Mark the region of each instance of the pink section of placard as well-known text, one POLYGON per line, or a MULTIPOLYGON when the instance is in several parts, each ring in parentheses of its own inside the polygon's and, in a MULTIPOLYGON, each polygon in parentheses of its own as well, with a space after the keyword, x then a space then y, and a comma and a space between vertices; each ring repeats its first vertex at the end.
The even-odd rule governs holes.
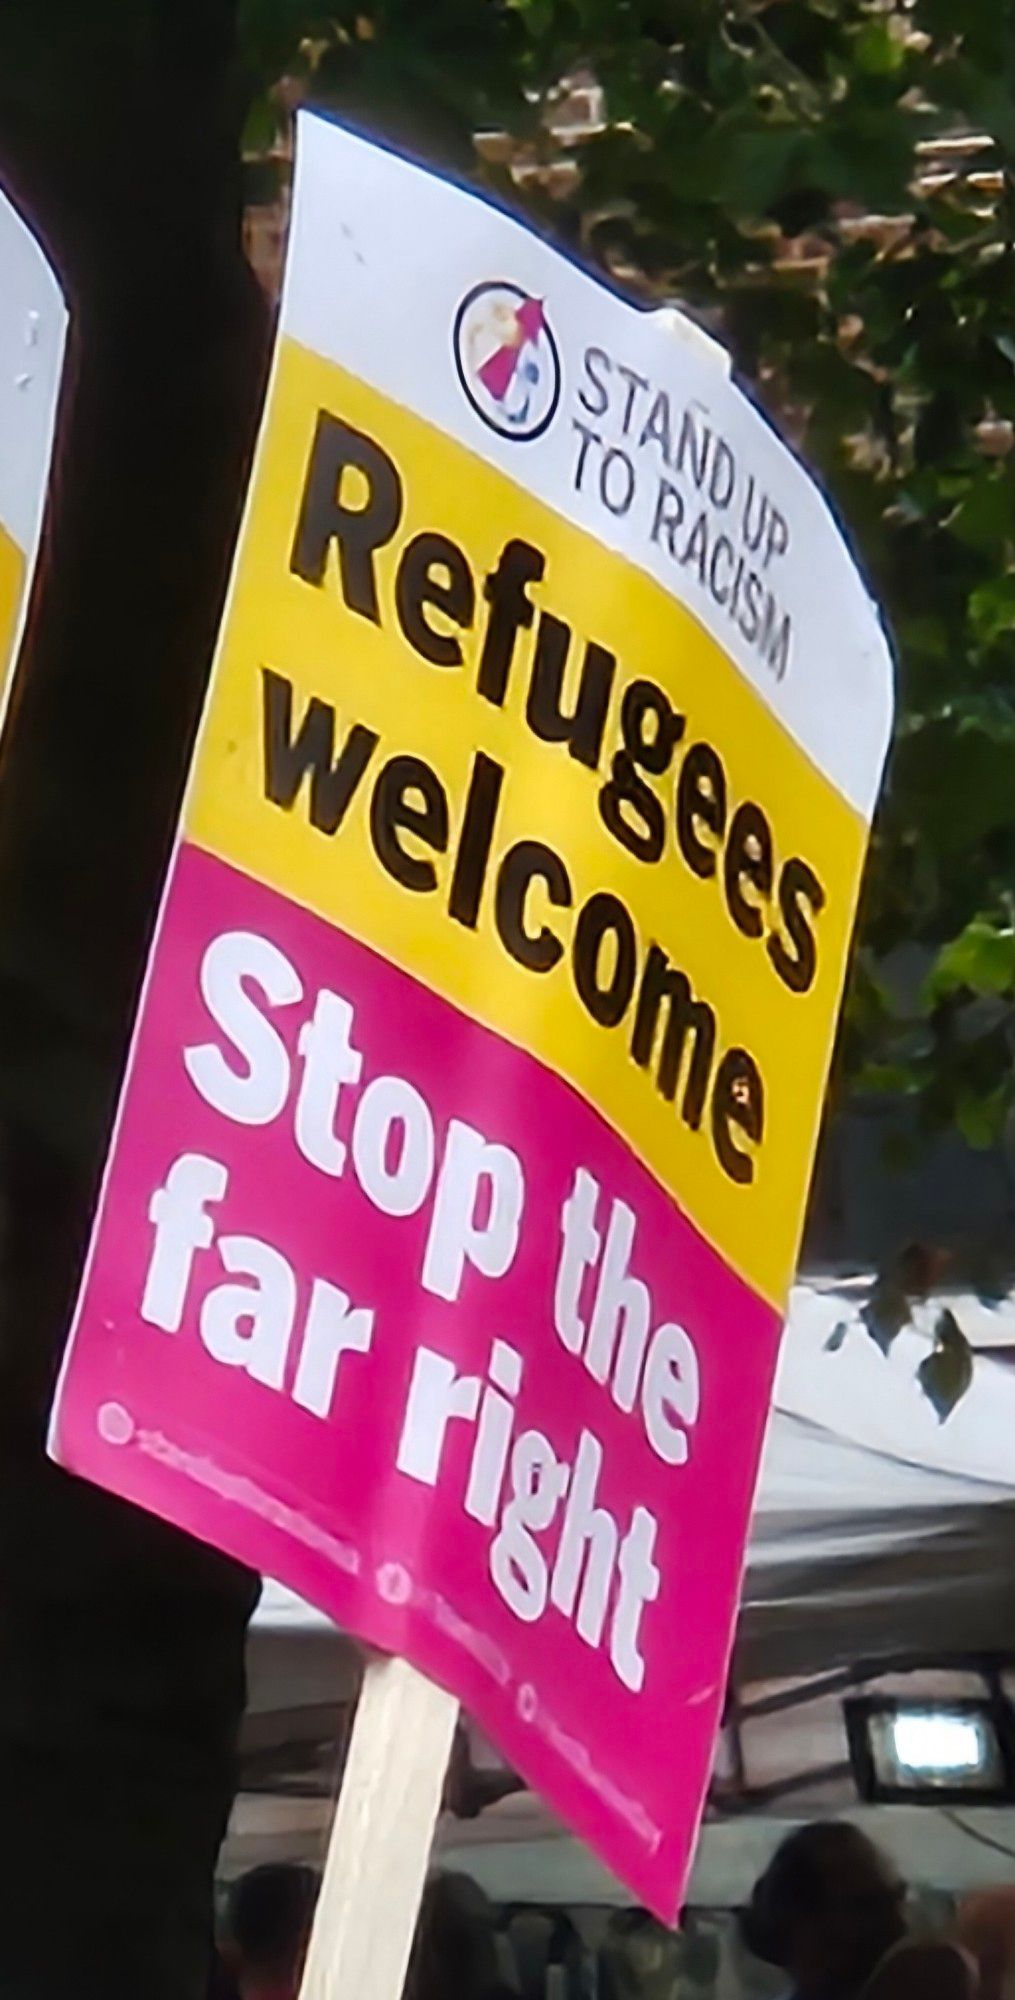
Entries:
MULTIPOLYGON (((51 1447, 59 1461, 285 1582, 368 1642, 405 1655, 457 1694, 510 1760, 654 1910, 672 1917, 686 1881, 712 1754, 747 1525, 778 1340, 778 1316, 720 1260, 601 1117, 550 1071, 330 925, 191 845, 182 847, 174 866, 85 1281, 54 1417, 51 1447), (495 1341, 521 1358, 520 1388, 507 1377, 511 1443, 535 1432, 571 1476, 584 1433, 602 1452, 591 1529, 572 1615, 555 1601, 553 1577, 567 1520, 568 1494, 526 1543, 502 1522, 514 1492, 510 1452, 492 1526, 465 1509, 483 1406, 449 1421, 433 1480, 396 1469, 416 1358, 423 1348, 487 1390, 495 1341), (697 1353, 701 1390, 696 1422, 686 1400, 645 1402, 643 1371, 632 1409, 564 1343, 554 1319, 564 1209, 579 1169, 599 1187, 594 1227, 605 1238, 615 1202, 635 1218, 627 1271, 649 1291, 651 1329, 678 1324, 697 1353), (464 1260, 456 1298, 440 1297, 428 1259, 438 1202, 452 1134, 464 1127, 518 1161, 524 1193, 516 1250, 501 1276, 464 1260), (255 1059, 265 1065, 264 1124, 239 1123, 206 1100, 188 1072, 185 1050, 219 1051, 212 1077, 251 1070, 201 997, 207 951, 230 932, 267 941, 293 972, 286 998, 272 1007, 255 981, 242 988, 272 1031, 255 1059), (361 1076, 340 1087, 333 1130, 348 1151, 340 1172, 312 1164, 296 1141, 294 1116, 303 1067, 297 1041, 323 988, 348 1003, 361 1076), (413 1212, 384 1213, 356 1161, 357 1116, 369 1085, 383 1076, 413 1087, 433 1135, 433 1170, 399 1198, 413 1212), (156 1243, 153 1199, 184 1154, 225 1169, 181 1284, 177 1330, 141 1316, 156 1243), (284 1364, 278 1383, 252 1378, 236 1345, 253 1323, 237 1320, 231 1361, 217 1357, 223 1286, 252 1281, 225 1267, 245 1263, 235 1239, 252 1239, 284 1259, 296 1287, 290 1338, 284 1294, 272 1293, 284 1364), (300 1406, 294 1395, 314 1280, 342 1291, 350 1309, 374 1313, 369 1347, 342 1353, 327 1413, 300 1406), (639 1596, 645 1572, 634 1563, 624 1614, 645 1678, 636 1691, 623 1634, 621 1552, 640 1508, 656 1520, 657 1599, 639 1596), (600 1633, 577 1630, 593 1548, 611 1580, 600 1633), (687 1462, 673 1463, 675 1433, 686 1428, 687 1462)), ((584 1271, 577 1315, 590 1326, 602 1260, 584 1271)), ((481 1237, 490 1222, 491 1182, 480 1183, 471 1222, 481 1237)), ((395 1122, 383 1163, 394 1174, 406 1128, 395 1122)))

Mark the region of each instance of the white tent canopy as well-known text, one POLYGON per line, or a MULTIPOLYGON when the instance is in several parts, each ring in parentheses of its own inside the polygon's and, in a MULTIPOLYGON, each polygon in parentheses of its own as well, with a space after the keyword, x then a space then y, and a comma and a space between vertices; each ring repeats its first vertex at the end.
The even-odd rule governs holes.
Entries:
MULTIPOLYGON (((843 1288, 799 1285, 792 1297, 752 1525, 738 1651, 739 1676, 753 1680, 815 1673, 860 1659, 918 1652, 1015 1651, 1015 1369, 978 1351, 972 1385, 955 1412, 942 1425, 917 1380, 917 1367, 931 1349, 927 1331, 906 1330, 885 1358, 855 1318, 857 1293, 843 1288), (838 1351, 829 1351, 829 1337, 842 1320, 853 1321, 838 1351)), ((348 1687, 349 1649, 326 1620, 276 1585, 267 1584, 250 1643, 251 1706, 255 1713, 339 1701, 348 1687)), ((950 1303, 978 1349, 1015 1347, 1015 1297, 993 1312, 968 1299, 950 1303)))
POLYGON ((978 1351, 970 1390, 943 1424, 917 1380, 940 1302, 922 1310, 920 1326, 899 1334, 886 1358, 856 1319, 856 1292, 800 1285, 792 1296, 752 1527, 738 1649, 738 1670, 747 1679, 814 1673, 869 1657, 921 1652, 1015 1651, 1015 1450, 1015 1371, 985 1350, 1015 1345, 1015 1299, 992 1311, 969 1299, 948 1301, 978 1351), (830 1336, 845 1319, 849 1329, 838 1351, 829 1351, 830 1336))

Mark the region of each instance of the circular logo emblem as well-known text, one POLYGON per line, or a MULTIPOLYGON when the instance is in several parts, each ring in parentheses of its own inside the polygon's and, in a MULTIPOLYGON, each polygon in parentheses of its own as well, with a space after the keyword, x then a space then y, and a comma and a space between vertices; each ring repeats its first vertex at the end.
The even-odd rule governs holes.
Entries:
POLYGON ((520 1719, 527 1724, 534 1724, 539 1711, 539 1702, 537 1692, 531 1684, 523 1683, 518 1687, 516 1695, 516 1710, 520 1719))
POLYGON ((562 372, 558 348, 546 315, 545 303, 507 281, 478 283, 462 300, 454 322, 453 347, 459 380, 470 405, 483 422, 500 436, 517 441, 532 441, 545 433, 555 416, 561 395, 562 372))
POLYGON ((411 1576, 405 1567, 397 1562, 391 1561, 383 1564, 376 1570, 376 1584, 379 1595, 385 1603, 395 1606, 405 1605, 411 1602, 413 1594, 413 1585, 411 1576))
POLYGON ((107 1402, 101 1406, 97 1414, 97 1426, 100 1437, 109 1445, 120 1447, 132 1443, 135 1431, 134 1422, 129 1412, 121 1405, 114 1402, 107 1402))

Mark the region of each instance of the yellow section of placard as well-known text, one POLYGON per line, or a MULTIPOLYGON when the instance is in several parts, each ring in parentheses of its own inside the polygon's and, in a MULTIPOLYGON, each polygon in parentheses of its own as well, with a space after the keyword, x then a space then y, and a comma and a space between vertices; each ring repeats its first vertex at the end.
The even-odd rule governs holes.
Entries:
POLYGON ((727 1260, 767 1298, 781 1303, 791 1280, 866 836, 859 817, 808 760, 708 634, 654 582, 443 434, 322 358, 282 342, 238 562, 185 816, 184 835, 333 921, 567 1078, 622 1134, 727 1260), (587 683, 578 756, 563 737, 585 660, 587 683), (338 507, 345 562, 320 534, 338 507), (555 708, 553 670, 570 638, 567 674, 555 708), (325 762, 314 791, 299 765, 312 755, 325 762), (535 655, 542 653, 542 692, 533 697, 535 655), (625 717, 636 764, 623 759, 625 717))
POLYGON ((26 563, 23 551, 0 523, 0 699, 13 665, 13 652, 26 582, 26 563))

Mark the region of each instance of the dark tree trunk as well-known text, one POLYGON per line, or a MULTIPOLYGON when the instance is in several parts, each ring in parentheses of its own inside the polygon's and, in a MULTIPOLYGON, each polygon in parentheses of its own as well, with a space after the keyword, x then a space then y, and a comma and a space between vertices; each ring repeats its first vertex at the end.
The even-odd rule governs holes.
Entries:
POLYGON ((44 565, 0 774, 0 1994, 11 2000, 195 2000, 204 1992, 213 1861, 231 1799, 234 1740, 243 1700, 243 1639, 256 1585, 249 1575, 157 1523, 57 1473, 43 1457, 44 1415, 78 1277, 145 952, 213 643, 254 426, 265 343, 264 312, 239 248, 239 97, 233 47, 235 0, 4 0, 0 10, 0 179, 41 234, 69 293, 74 329, 44 565))

